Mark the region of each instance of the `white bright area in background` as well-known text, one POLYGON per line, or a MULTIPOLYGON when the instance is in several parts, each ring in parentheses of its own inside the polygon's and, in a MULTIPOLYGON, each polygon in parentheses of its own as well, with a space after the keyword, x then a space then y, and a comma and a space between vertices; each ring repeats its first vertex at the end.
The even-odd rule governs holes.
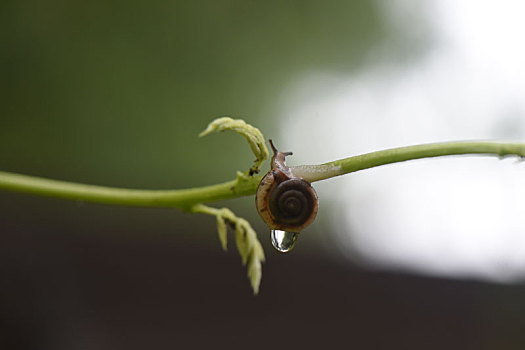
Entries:
MULTIPOLYGON (((440 141, 475 139, 491 139, 525 141, 525 21, 521 18, 525 12, 525 2, 508 0, 497 1, 428 1, 418 5, 412 1, 385 1, 383 5, 386 19, 409 30, 413 19, 423 22, 430 33, 427 50, 403 64, 374 60, 381 48, 371 53, 368 68, 349 76, 335 76, 320 72, 294 83, 290 88, 282 114, 288 117, 283 128, 287 133, 280 138, 296 151, 289 164, 318 163, 385 148, 440 141)), ((511 281, 525 277, 525 164, 512 159, 499 160, 493 157, 457 157, 414 161, 373 169, 317 184, 324 219, 328 222, 338 246, 351 257, 356 254, 369 264, 448 276, 474 276, 501 281, 511 281)))

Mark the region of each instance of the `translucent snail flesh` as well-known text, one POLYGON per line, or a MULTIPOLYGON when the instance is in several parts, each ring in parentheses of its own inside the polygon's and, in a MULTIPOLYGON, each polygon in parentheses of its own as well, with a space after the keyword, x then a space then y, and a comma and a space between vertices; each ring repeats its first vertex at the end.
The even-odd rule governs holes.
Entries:
POLYGON ((299 232, 313 222, 316 216, 318 209, 318 198, 316 193, 310 183, 299 177, 294 176, 289 167, 285 166, 285 157, 293 154, 290 152, 278 152, 270 139, 270 144, 273 150, 274 154, 271 160, 271 169, 262 179, 258 187, 256 197, 256 206, 260 216, 267 225, 273 230, 279 230, 295 232, 299 232))

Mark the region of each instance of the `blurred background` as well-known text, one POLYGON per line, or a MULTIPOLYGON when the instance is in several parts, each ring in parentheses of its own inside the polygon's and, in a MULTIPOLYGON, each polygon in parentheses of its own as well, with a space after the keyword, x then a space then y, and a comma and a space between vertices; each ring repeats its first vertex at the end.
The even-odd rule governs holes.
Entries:
MULTIPOLYGON (((293 151, 289 165, 324 162, 360 153, 410 144, 462 139, 525 141, 525 86, 524 5, 519 1, 386 0, 364 1, 163 1, 133 2, 113 0, 73 1, 4 0, 0 4, 0 170, 109 186, 160 189, 200 186, 232 179, 236 170, 247 170, 254 158, 244 140, 232 133, 196 138, 209 122, 220 115, 241 118, 258 127, 284 151, 293 151)), ((157 349, 218 347, 251 348, 346 345, 360 348, 493 349, 521 349, 525 344, 525 222, 525 167, 514 159, 457 157, 409 162, 374 169, 315 184, 321 205, 317 221, 302 234, 294 251, 282 255, 271 248, 268 231, 256 213, 252 197, 221 203, 252 222, 267 252, 260 295, 254 298, 231 236, 229 253, 221 252, 214 218, 165 209, 120 208, 0 192, 0 349, 157 349)))

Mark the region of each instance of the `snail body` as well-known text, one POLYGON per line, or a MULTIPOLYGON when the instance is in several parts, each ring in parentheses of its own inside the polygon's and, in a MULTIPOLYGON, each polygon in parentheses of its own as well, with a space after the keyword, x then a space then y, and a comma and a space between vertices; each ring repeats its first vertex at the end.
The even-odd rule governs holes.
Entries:
POLYGON ((290 169, 285 163, 285 157, 292 154, 291 152, 278 152, 270 139, 270 144, 273 150, 274 154, 271 160, 271 169, 262 179, 258 187, 256 197, 256 206, 259 214, 265 223, 273 230, 280 230, 294 232, 299 232, 313 222, 316 216, 318 209, 318 198, 316 193, 310 183, 299 177, 294 176, 290 169))

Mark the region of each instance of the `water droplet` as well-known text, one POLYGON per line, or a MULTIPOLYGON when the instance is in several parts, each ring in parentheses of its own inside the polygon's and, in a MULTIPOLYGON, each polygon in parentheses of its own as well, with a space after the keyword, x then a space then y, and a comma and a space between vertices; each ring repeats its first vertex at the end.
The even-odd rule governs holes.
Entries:
POLYGON ((271 230, 271 241, 274 248, 280 252, 286 253, 293 249, 295 245, 297 238, 299 234, 298 232, 293 232, 278 230, 271 230))

